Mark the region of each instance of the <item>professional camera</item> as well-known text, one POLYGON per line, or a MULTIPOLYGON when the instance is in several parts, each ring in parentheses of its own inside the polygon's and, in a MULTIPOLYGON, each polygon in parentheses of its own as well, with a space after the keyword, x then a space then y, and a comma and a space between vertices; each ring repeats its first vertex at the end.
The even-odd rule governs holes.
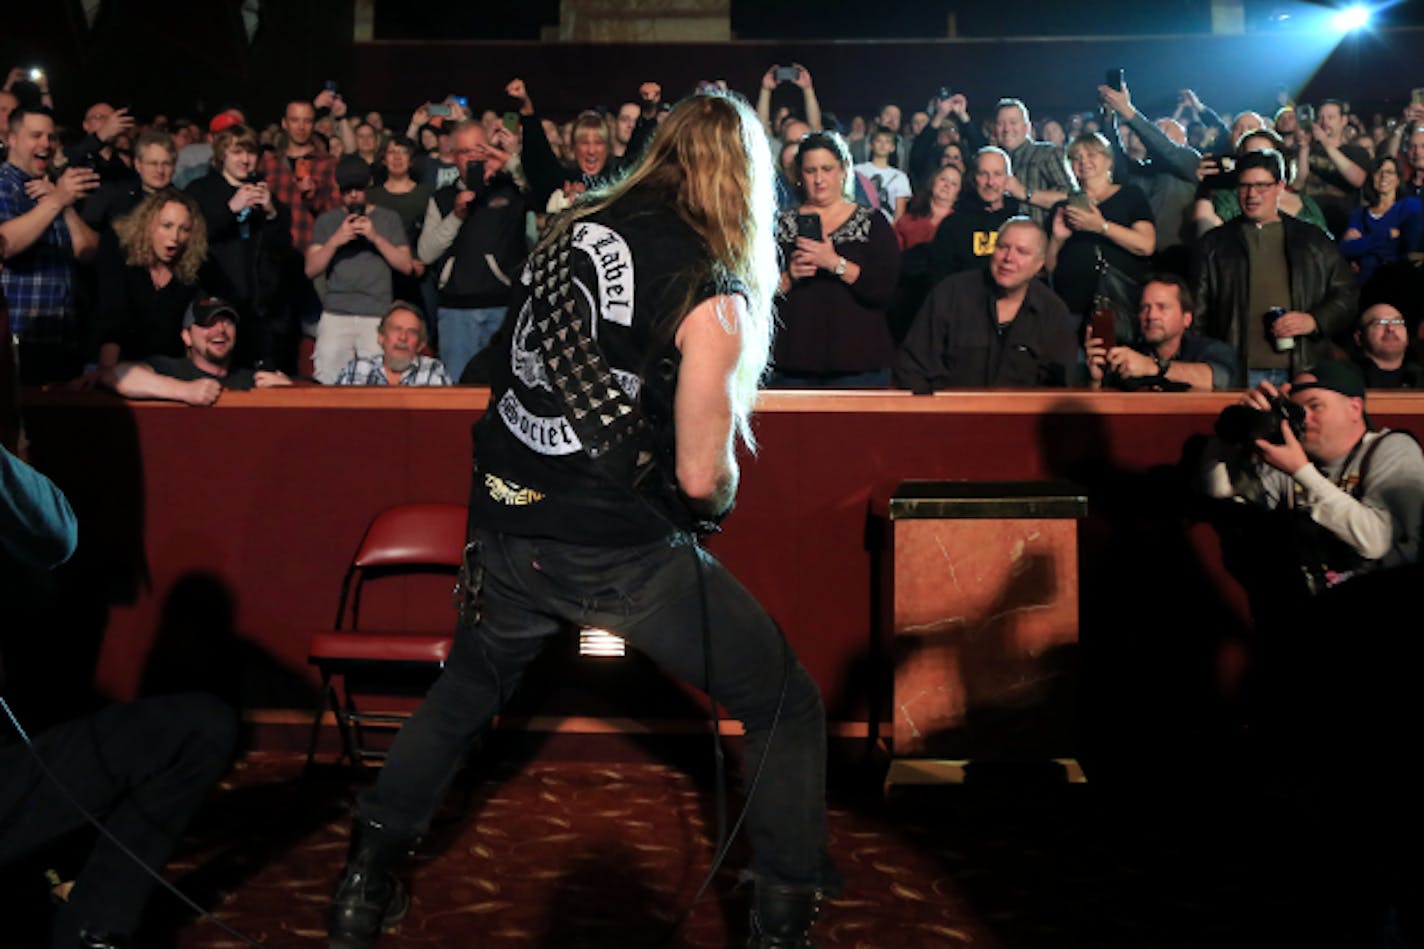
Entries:
POLYGON ((1305 409, 1283 396, 1276 396, 1270 400, 1270 410, 1263 410, 1242 404, 1234 404, 1222 410, 1215 424, 1216 434, 1224 443, 1251 448, 1258 439, 1279 445, 1284 444, 1280 423, 1286 422, 1297 440, 1303 438, 1305 429, 1305 409))

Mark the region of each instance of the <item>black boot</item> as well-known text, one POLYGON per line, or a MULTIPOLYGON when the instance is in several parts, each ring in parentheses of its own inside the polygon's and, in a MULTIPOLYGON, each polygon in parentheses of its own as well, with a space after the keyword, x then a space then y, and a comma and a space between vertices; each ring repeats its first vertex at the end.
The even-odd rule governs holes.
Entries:
POLYGON ((756 880, 752 907, 750 913, 750 934, 747 949, 811 949, 810 930, 818 913, 823 891, 816 887, 769 883, 762 880, 756 880))
POLYGON ((335 894, 329 916, 330 949, 371 949, 382 930, 399 922, 407 912, 409 900, 404 886, 393 870, 409 848, 411 841, 386 834, 381 826, 358 818, 353 823, 351 844, 344 876, 335 894))

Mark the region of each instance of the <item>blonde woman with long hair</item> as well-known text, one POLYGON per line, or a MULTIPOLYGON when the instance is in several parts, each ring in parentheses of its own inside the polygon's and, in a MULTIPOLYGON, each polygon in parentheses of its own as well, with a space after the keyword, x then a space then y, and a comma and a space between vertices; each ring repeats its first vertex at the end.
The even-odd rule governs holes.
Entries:
POLYGON ((101 368, 111 368, 122 359, 130 361, 156 355, 182 356, 184 348, 180 335, 183 314, 198 292, 198 272, 207 255, 206 227, 194 198, 169 187, 145 197, 129 214, 115 221, 117 245, 104 242, 97 265, 100 279, 96 320, 97 362, 101 368))
POLYGON ((525 667, 553 634, 575 626, 609 629, 684 681, 705 690, 745 726, 749 793, 745 823, 753 855, 752 946, 804 945, 822 892, 839 882, 826 854, 824 713, 816 686, 759 604, 696 540, 730 509, 737 485, 735 442, 753 445, 749 416, 769 350, 776 281, 771 153, 757 118, 744 101, 721 95, 697 95, 681 102, 660 126, 640 164, 554 221, 531 255, 505 326, 504 349, 488 409, 475 429, 468 594, 450 658, 423 706, 397 738, 375 787, 360 798, 349 862, 330 915, 333 946, 369 946, 409 905, 395 865, 411 839, 424 833, 467 749, 514 689, 525 667))

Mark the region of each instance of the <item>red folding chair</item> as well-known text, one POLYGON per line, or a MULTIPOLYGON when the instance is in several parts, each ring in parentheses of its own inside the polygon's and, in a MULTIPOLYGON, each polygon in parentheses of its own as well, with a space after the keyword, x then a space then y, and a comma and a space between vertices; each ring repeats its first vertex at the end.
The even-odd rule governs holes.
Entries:
POLYGON ((312 764, 326 710, 333 712, 341 736, 342 756, 354 764, 384 759, 385 751, 368 747, 364 732, 369 728, 392 730, 408 719, 410 713, 391 710, 365 711, 357 707, 357 696, 410 694, 413 682, 428 686, 448 658, 454 632, 363 630, 360 624, 361 593, 366 582, 426 573, 457 575, 466 541, 467 508, 457 504, 405 504, 383 511, 371 522, 344 576, 333 630, 313 633, 307 658, 322 674, 322 698, 312 726, 307 763, 312 764), (333 681, 338 675, 343 679, 340 699, 333 681))

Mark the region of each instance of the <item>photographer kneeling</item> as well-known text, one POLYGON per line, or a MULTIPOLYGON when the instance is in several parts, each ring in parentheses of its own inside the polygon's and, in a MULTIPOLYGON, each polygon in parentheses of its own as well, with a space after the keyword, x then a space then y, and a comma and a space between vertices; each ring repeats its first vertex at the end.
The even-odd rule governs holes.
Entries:
POLYGON ((1224 410, 1216 426, 1220 447, 1208 471, 1207 493, 1218 498, 1234 498, 1289 515, 1281 526, 1289 531, 1291 553, 1296 557, 1305 593, 1317 594, 1366 572, 1418 562, 1420 547, 1419 529, 1424 508, 1424 454, 1410 433, 1371 428, 1365 410, 1365 382, 1355 366, 1326 361, 1278 390, 1267 381, 1245 394, 1240 405, 1224 410))
POLYGON ((1373 428, 1366 413, 1364 380, 1353 365, 1326 361, 1278 390, 1266 382, 1221 413, 1207 471, 1207 493, 1234 501, 1241 523, 1223 541, 1244 541, 1251 549, 1224 550, 1224 557, 1248 588, 1255 622, 1248 693, 1250 759, 1286 840, 1301 840, 1299 887, 1321 887, 1320 893, 1303 893, 1303 904, 1332 907, 1316 923, 1325 945, 1379 945, 1387 910, 1420 921, 1421 872, 1413 855, 1424 842, 1424 825, 1410 777, 1420 727, 1416 677, 1422 647, 1407 618, 1417 615, 1421 515, 1424 511, 1424 454, 1410 433, 1373 428))

